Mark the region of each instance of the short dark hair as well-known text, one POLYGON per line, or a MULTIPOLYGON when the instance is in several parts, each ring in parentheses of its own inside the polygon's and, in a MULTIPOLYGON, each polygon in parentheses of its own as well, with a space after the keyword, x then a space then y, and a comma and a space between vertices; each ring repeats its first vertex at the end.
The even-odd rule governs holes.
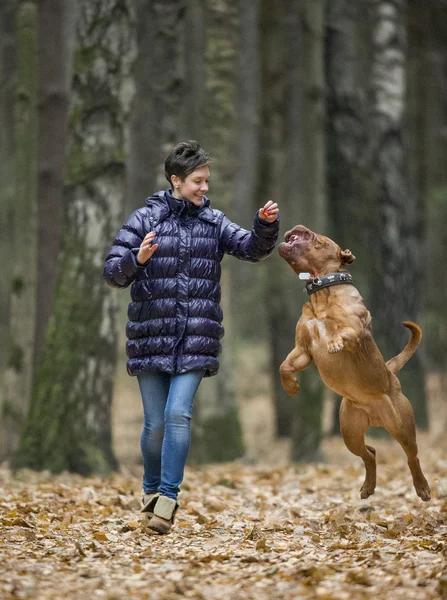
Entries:
POLYGON ((209 156, 200 146, 195 140, 190 140, 178 143, 165 160, 165 177, 171 185, 171 176, 176 175, 182 180, 199 167, 210 164, 211 160, 209 156))

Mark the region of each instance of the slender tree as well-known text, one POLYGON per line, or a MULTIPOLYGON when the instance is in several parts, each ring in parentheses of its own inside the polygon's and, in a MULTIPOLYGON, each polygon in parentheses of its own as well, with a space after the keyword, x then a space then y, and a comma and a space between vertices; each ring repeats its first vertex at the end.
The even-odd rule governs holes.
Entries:
POLYGON ((105 285, 102 278, 103 259, 110 242, 123 221, 124 171, 124 143, 123 128, 125 115, 132 91, 129 76, 134 54, 130 24, 129 3, 125 0, 80 0, 77 24, 70 117, 68 165, 64 196, 65 204, 64 236, 53 312, 45 339, 30 410, 19 449, 15 456, 14 467, 24 466, 56 472, 68 470, 85 474, 95 472, 106 473, 117 466, 112 450, 110 414, 116 343, 116 294, 105 285))
POLYGON ((134 77, 136 92, 133 99, 131 116, 129 124, 129 153, 126 209, 128 213, 143 205, 145 198, 154 192, 166 187, 163 166, 164 159, 175 144, 179 141, 184 128, 184 78, 181 60, 184 43, 183 28, 185 0, 133 0, 137 17, 136 24, 138 54, 134 65, 134 77))
MULTIPOLYGON (((299 207, 294 207, 295 223, 300 221, 305 223, 315 231, 324 232, 328 229, 326 187, 326 146, 325 123, 325 76, 324 72, 325 8, 325 0, 307 0, 298 4, 301 35, 299 39, 298 53, 301 67, 301 86, 299 102, 294 109, 301 111, 300 126, 301 156, 300 165, 300 182, 288 186, 288 190, 296 188, 300 191, 299 207)), ((293 424, 292 459, 297 460, 314 460, 320 457, 320 445, 322 433, 322 418, 324 395, 324 387, 316 372, 316 368, 313 366, 299 375, 302 386, 296 407, 293 424)), ((292 166, 289 162, 286 174, 291 172, 292 166)))
MULTIPOLYGON (((417 321, 420 317, 421 263, 421 244, 422 230, 416 190, 409 177, 404 130, 406 102, 407 58, 407 41, 406 30, 407 16, 405 0, 370 0, 370 11, 372 22, 372 69, 371 86, 373 101, 370 140, 371 162, 379 223, 371 256, 376 261, 372 265, 372 296, 371 311, 374 317, 374 333, 379 346, 387 359, 399 353, 407 341, 407 334, 401 322, 408 319, 417 321)), ((409 367, 403 370, 399 378, 414 408, 417 425, 426 428, 428 421, 425 397, 424 372, 420 353, 416 353, 409 367)))
MULTIPOLYGON (((284 223, 292 223, 292 217, 285 205, 286 198, 283 194, 284 188, 285 162, 286 115, 287 107, 284 82, 284 75, 286 68, 286 58, 282 41, 284 34, 284 3, 271 0, 263 0, 261 7, 261 28, 263 34, 261 41, 261 51, 262 99, 260 125, 260 150, 257 194, 261 206, 269 199, 279 202, 283 233, 285 227, 284 223)), ((263 264, 262 296, 266 298, 266 317, 264 327, 267 331, 271 355, 271 370, 273 382, 273 397, 276 419, 276 430, 279 437, 290 436, 294 404, 297 400, 291 400, 282 388, 279 376, 279 366, 293 346, 294 332, 297 316, 289 302, 290 294, 284 294, 281 290, 287 289, 287 268, 275 255, 263 264)), ((296 10, 296 1, 290 4, 290 10, 296 10)), ((300 34, 295 30, 295 36, 300 34)))
POLYGON ((447 156, 447 102, 446 98, 447 84, 447 4, 438 0, 429 0, 422 4, 412 0, 408 6, 408 112, 407 118, 410 147, 415 150, 409 154, 412 180, 416 182, 420 196, 419 220, 424 224, 425 234, 422 265, 424 318, 423 322, 425 359, 425 365, 431 392, 435 395, 438 389, 439 406, 434 414, 433 429, 445 430, 447 419, 446 411, 439 410, 445 403, 446 370, 447 316, 445 305, 447 293, 447 278, 439 265, 443 263, 447 241, 445 224, 447 219, 447 178, 445 167, 447 156))
MULTIPOLYGON (((11 272, 12 262, 9 258, 13 240, 14 173, 15 133, 16 66, 16 55, 17 37, 16 32, 17 0, 8 0, 0 4, 0 121, 2 125, 2 134, 0 138, 0 162, 2 169, 0 184, 0 203, 2 208, 0 219, 0 256, 2 257, 3 269, 2 284, 0 288, 0 338, 4 341, 0 346, 0 391, 2 391, 2 384, 8 346, 10 320, 11 272)), ((0 400, 0 411, 2 405, 0 400)))
POLYGON ((37 363, 45 332, 51 312, 57 269, 57 257, 59 253, 63 216, 62 203, 69 100, 71 81, 75 15, 77 3, 70 0, 64 0, 55 3, 51 0, 40 0, 38 6, 38 69, 39 75, 38 86, 39 108, 38 181, 37 187, 38 205, 38 222, 37 285, 34 363, 37 363))
MULTIPOLYGON (((212 169, 210 196, 215 207, 226 211, 231 204, 234 163, 232 140, 235 99, 236 37, 238 18, 238 0, 205 0, 204 13, 206 31, 205 62, 205 88, 202 144, 215 159, 212 169)), ((218 376, 204 381, 199 389, 196 405, 199 426, 194 431, 193 458, 200 461, 223 461, 233 459, 243 455, 243 444, 237 400, 234 385, 234 354, 233 350, 234 340, 231 307, 231 294, 228 263, 225 258, 222 267, 222 306, 225 317, 225 337, 223 341, 223 352, 220 358, 220 372, 218 376)))
MULTIPOLYGON (((368 240, 372 231, 371 224, 376 215, 370 211, 374 198, 374 191, 365 149, 368 145, 369 125, 368 80, 371 69, 369 34, 370 24, 362 3, 355 0, 331 0, 326 3, 326 28, 325 61, 327 109, 326 129, 327 137, 327 169, 328 211, 329 217, 328 234, 345 248, 350 248, 358 259, 352 269, 356 284, 366 299, 368 295, 370 264, 368 240)), ((339 433, 339 416, 340 398, 334 405, 333 433, 339 433)))
POLYGON ((204 126, 205 78, 205 46, 206 42, 205 25, 205 13, 203 0, 189 0, 186 4, 184 22, 184 33, 183 37, 184 45, 182 49, 184 60, 184 71, 185 75, 184 86, 184 93, 182 99, 182 104, 185 108, 186 121, 183 125, 184 129, 184 136, 188 139, 201 140, 204 126))
POLYGON ((36 275, 36 190, 37 168, 37 51, 36 47, 37 17, 37 5, 35 1, 21 0, 18 5, 17 22, 17 88, 15 122, 16 126, 15 147, 15 176, 12 236, 8 255, 11 266, 11 280, 9 309, 10 320, 1 412, 1 456, 9 456, 17 444, 30 399, 33 364, 36 275))
MULTIPOLYGON (((280 201, 282 228, 283 233, 298 223, 303 223, 317 231, 325 232, 326 216, 324 171, 325 167, 323 25, 324 6, 322 2, 275 2, 264 0, 262 17, 264 35, 262 42, 263 70, 263 101, 261 146, 262 150, 259 181, 259 193, 262 199, 274 199, 280 201)), ((313 369, 299 373, 301 391, 297 398, 290 399, 282 388, 279 376, 279 366, 293 347, 295 327, 305 301, 301 286, 285 262, 276 256, 265 264, 265 295, 272 356, 273 387, 278 436, 292 436, 292 456, 294 460, 315 459, 319 454, 323 392, 323 386, 313 369)))
MULTIPOLYGON (((234 130, 232 136, 232 145, 235 158, 233 182, 233 192, 231 202, 231 213, 240 225, 246 228, 251 228, 254 214, 261 204, 261 200, 258 196, 257 181, 259 168, 261 92, 260 19, 261 0, 254 0, 250 2, 240 2, 240 15, 236 49, 237 58, 234 130)), ((258 342, 263 339, 264 332, 259 326, 259 319, 264 307, 259 301, 261 290, 261 270, 241 261, 230 261, 231 277, 232 315, 235 328, 236 344, 245 352, 247 343, 258 342), (258 307, 256 312, 251 309, 255 303, 258 307), (244 294, 239 293, 244 288, 244 294)))

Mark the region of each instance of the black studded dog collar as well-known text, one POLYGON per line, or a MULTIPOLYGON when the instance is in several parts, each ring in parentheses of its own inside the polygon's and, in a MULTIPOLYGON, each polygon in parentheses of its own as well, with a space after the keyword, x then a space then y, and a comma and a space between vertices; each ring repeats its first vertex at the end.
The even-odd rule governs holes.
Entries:
POLYGON ((316 277, 307 282, 305 286, 305 290, 309 296, 310 295, 322 289, 329 287, 333 285, 342 284, 352 284, 353 279, 350 273, 346 272, 334 272, 321 277, 316 277))

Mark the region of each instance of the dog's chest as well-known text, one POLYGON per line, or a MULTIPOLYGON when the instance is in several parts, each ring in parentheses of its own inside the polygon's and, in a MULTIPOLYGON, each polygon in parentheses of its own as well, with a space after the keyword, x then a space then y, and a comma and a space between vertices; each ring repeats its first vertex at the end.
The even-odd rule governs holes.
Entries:
POLYGON ((314 318, 306 321, 306 326, 308 330, 310 336, 311 344, 314 347, 323 343, 327 344, 327 331, 326 326, 324 320, 314 318))

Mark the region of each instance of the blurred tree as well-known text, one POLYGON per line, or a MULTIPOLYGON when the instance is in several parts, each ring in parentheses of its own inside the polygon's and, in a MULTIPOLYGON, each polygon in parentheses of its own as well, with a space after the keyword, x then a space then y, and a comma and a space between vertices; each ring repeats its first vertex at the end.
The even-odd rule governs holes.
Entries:
MULTIPOLYGON (((235 158, 232 180, 233 186, 230 209, 231 215, 242 226, 249 230, 252 226, 254 214, 261 205, 261 200, 257 196, 257 180, 259 169, 261 90, 260 23, 260 0, 253 0, 249 2, 239 2, 240 15, 238 26, 236 49, 236 86, 234 103, 235 117, 232 122, 233 132, 231 144, 235 158)), ((264 332, 258 323, 265 320, 264 306, 259 301, 261 278, 261 269, 255 268, 251 264, 240 261, 230 261, 231 281, 231 304, 236 347, 245 352, 247 343, 259 342, 264 336, 264 332), (251 310, 256 303, 257 311, 251 310)))
MULTIPOLYGON (((300 157, 299 182, 296 177, 289 182, 284 192, 298 191, 298 200, 292 199, 293 215, 293 225, 299 222, 303 222, 316 232, 326 232, 328 228, 326 186, 325 82, 324 63, 325 21, 325 0, 306 0, 298 3, 299 32, 297 54, 300 58, 298 103, 293 110, 300 111, 298 129, 301 144, 300 157)), ((315 460, 320 458, 320 445, 322 433, 322 418, 324 394, 324 386, 316 371, 315 365, 299 374, 301 388, 294 415, 292 435, 292 460, 315 460)), ((293 163, 288 162, 286 170, 286 182, 293 168, 293 163)), ((292 137, 289 143, 295 143, 292 137)), ((290 272, 289 277, 294 275, 290 272)))
MULTIPOLYGON (((10 320, 11 280, 12 262, 10 258, 13 240, 14 174, 15 132, 15 111, 17 66, 16 61, 17 31, 16 33, 17 0, 7 0, 0 4, 0 121, 2 128, 2 134, 0 138, 0 162, 2 166, 0 184, 0 203, 2 207, 0 219, 0 256, 3 264, 2 281, 0 288, 0 339, 4 342, 0 343, 0 412, 3 406, 3 377, 7 356, 10 320)), ((0 456, 4 454, 0 441, 0 456)), ((0 440, 3 438, 0 423, 0 440)))
POLYGON ((182 37, 184 44, 182 49, 184 74, 182 104, 185 110, 186 122, 182 124, 184 129, 184 138, 201 141, 204 123, 205 81, 205 46, 206 42, 204 0, 188 0, 185 7, 184 28, 184 33, 182 37))
POLYGON ((34 364, 37 363, 45 332, 51 312, 57 269, 57 257, 59 253, 63 214, 63 179, 66 160, 66 146, 69 97, 71 84, 72 60, 77 2, 65 0, 55 3, 51 0, 40 0, 38 4, 38 85, 39 107, 38 181, 37 186, 38 208, 37 295, 36 306, 34 364))
MULTIPOLYGON (((213 206, 228 213, 229 218, 237 222, 237 213, 233 216, 230 210, 233 188, 233 176, 235 165, 233 147, 236 73, 237 58, 236 54, 238 23, 238 0, 207 0, 204 4, 204 22, 206 30, 204 77, 205 87, 202 144, 215 160, 211 166, 210 198, 213 206)), ((230 271, 229 262, 236 259, 226 257, 222 264, 222 307, 224 314, 225 337, 223 341, 223 352, 220 358, 220 371, 218 376, 204 380, 199 389, 195 406, 196 422, 193 434, 192 458, 202 462, 207 461, 211 462, 231 460, 241 456, 244 451, 238 406, 234 386, 234 341, 233 318, 231 307, 230 271)))
MULTIPOLYGON (((36 189, 37 167, 37 54, 36 43, 37 21, 37 5, 35 1, 20 0, 17 10, 17 94, 15 100, 15 122, 14 189, 13 215, 9 224, 11 235, 6 238, 9 244, 7 261, 10 265, 10 288, 6 277, 7 287, 10 291, 10 299, 6 304, 10 319, 1 411, 0 454, 2 458, 8 456, 17 444, 30 399, 33 369, 36 275, 36 189)), ((6 27, 11 26, 11 11, 14 7, 2 7, 6 27)), ((3 104, 3 110, 10 111, 5 116, 11 118, 12 106, 3 104)), ((5 130, 11 134, 9 122, 5 130)), ((10 161, 6 161, 7 177, 10 161)), ((5 217, 10 218, 8 211, 8 204, 5 217)))
MULTIPOLYGON (((439 390, 439 409, 446 406, 445 388, 447 381, 447 365, 445 349, 447 342, 447 314, 446 310, 447 276, 440 266, 443 262, 447 245, 446 227, 447 217, 447 176, 445 168, 447 157, 447 4, 439 0, 429 0, 423 3, 411 0, 409 4, 408 24, 409 102, 409 146, 413 151, 409 153, 411 173, 420 193, 420 218, 424 226, 425 235, 421 275, 425 283, 422 287, 424 314, 423 328, 424 334, 425 365, 432 391, 439 390)), ((430 415, 434 421, 432 429, 445 427, 447 415, 445 410, 430 415)))
MULTIPOLYGON (((270 198, 279 202, 281 211, 282 234, 299 222, 323 233, 326 225, 324 106, 324 60, 323 2, 275 2, 264 0, 262 13, 263 101, 261 147, 262 151, 259 184, 260 204, 270 198)), ((323 396, 323 386, 313 367, 298 374, 302 391, 297 398, 290 399, 282 388, 279 376, 279 366, 293 347, 295 329, 305 298, 302 293, 302 287, 286 263, 275 256, 265 264, 265 293, 272 352, 272 367, 278 436, 292 436, 292 459, 297 460, 311 460, 318 457, 321 434, 321 423, 323 396)))
POLYGON ((133 92, 129 76, 134 56, 130 24, 129 3, 125 0, 79 0, 69 130, 68 172, 66 179, 64 233, 53 312, 45 338, 28 418, 13 465, 58 472, 68 470, 85 474, 96 472, 104 474, 117 467, 111 444, 110 410, 116 347, 116 301, 112 290, 105 286, 102 277, 103 259, 110 242, 123 221, 124 170, 124 117, 133 92))
MULTIPOLYGON (((262 206, 268 200, 278 201, 279 205, 282 230, 292 224, 292 216, 287 208, 295 199, 284 195, 285 155, 286 151, 285 142, 287 126, 287 107, 284 80, 286 65, 291 66, 285 56, 293 54, 284 42, 286 23, 292 21, 292 16, 296 11, 296 2, 290 2, 289 21, 285 19, 285 3, 271 0, 263 0, 261 6, 261 52, 262 100, 260 122, 260 132, 259 169, 257 181, 258 205, 262 206)), ((293 409, 296 399, 290 399, 281 386, 279 375, 279 367, 293 346, 295 327, 298 315, 298 309, 294 315, 288 292, 289 286, 286 282, 290 276, 287 265, 278 259, 275 255, 262 265, 263 273, 262 289, 261 293, 265 300, 266 317, 263 321, 263 328, 267 333, 270 347, 271 371, 273 382, 273 397, 276 419, 276 429, 278 437, 288 437, 291 433, 293 409)), ((300 32, 296 29, 293 36, 299 36, 300 32)), ((300 167, 299 161, 293 171, 300 167)), ((289 44, 291 38, 286 38, 289 44)))
MULTIPOLYGON (((368 146, 369 128, 368 124, 369 108, 367 93, 371 68, 370 45, 370 25, 364 5, 356 0, 331 0, 326 3, 326 34, 325 57, 327 107, 327 169, 328 211, 329 215, 328 234, 344 248, 350 248, 358 259, 351 269, 357 286, 367 301, 370 268, 369 235, 372 230, 371 223, 375 218, 375 213, 371 213, 371 206, 374 201, 374 191, 365 151, 368 146)), ((339 410, 341 397, 334 404, 333 434, 339 434, 339 410)))
MULTIPOLYGON (((404 319, 419 321, 421 313, 421 242, 423 231, 416 188, 409 179, 409 171, 406 155, 406 142, 404 136, 404 120, 406 105, 407 54, 407 17, 405 0, 370 0, 370 9, 372 28, 372 66, 371 89, 373 98, 370 137, 371 164, 376 197, 376 208, 379 218, 376 230, 373 256, 376 261, 372 266, 371 291, 371 310, 374 320, 374 332, 376 340, 386 359, 398 354, 407 342, 409 332, 400 324, 404 319)), ((413 405, 417 426, 427 427, 428 422, 424 383, 424 371, 420 353, 416 353, 409 366, 401 372, 400 378, 404 391, 413 405)))
POLYGON ((445 368, 445 344, 447 337, 445 302, 447 287, 447 278, 439 267, 446 249, 445 227, 447 211, 447 177, 445 169, 447 157, 447 131, 446 127, 447 103, 446 95, 447 83, 447 5, 439 0, 430 0, 423 4, 413 1, 409 2, 408 50, 409 54, 409 144, 419 151, 410 153, 412 177, 420 190, 421 204, 419 213, 426 232, 423 266, 424 280, 437 283, 423 287, 425 314, 425 347, 427 354, 427 370, 441 370, 445 368))
POLYGON ((134 77, 136 92, 133 99, 129 127, 129 149, 126 209, 127 214, 144 205, 144 199, 159 190, 167 187, 163 168, 164 160, 174 145, 180 141, 181 133, 184 129, 184 75, 181 61, 184 55, 183 48, 183 27, 185 7, 185 0, 132 0, 137 18, 136 25, 138 52, 134 68, 134 77))

